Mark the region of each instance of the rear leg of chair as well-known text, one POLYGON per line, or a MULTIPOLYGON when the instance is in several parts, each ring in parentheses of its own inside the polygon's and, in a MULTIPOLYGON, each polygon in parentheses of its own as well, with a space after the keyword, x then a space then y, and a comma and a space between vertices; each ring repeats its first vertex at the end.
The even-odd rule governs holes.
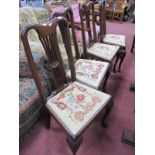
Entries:
POLYGON ((116 66, 118 62, 120 55, 119 57, 120 53, 118 52, 116 56, 115 62, 113 68, 113 72, 116 73, 116 66))
POLYGON ((121 66, 123 62, 126 55, 126 50, 123 50, 120 55, 120 61, 118 71, 121 72, 121 66))

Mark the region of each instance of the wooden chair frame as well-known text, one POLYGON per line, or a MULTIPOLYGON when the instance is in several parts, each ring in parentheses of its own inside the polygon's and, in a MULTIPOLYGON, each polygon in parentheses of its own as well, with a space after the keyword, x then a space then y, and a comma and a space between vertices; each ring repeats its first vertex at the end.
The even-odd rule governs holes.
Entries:
MULTIPOLYGON (((44 108, 46 121, 45 122, 46 128, 49 129, 50 127, 50 115, 52 115, 52 114, 48 109, 46 104, 48 99, 45 94, 41 81, 37 67, 35 64, 32 54, 28 39, 28 32, 33 29, 34 30, 38 33, 38 36, 44 48, 47 58, 50 63, 50 69, 51 72, 54 76, 54 85, 55 91, 51 92, 51 94, 49 98, 54 96, 65 88, 70 84, 70 82, 68 83, 66 79, 64 69, 63 62, 59 48, 56 36, 56 26, 58 26, 59 25, 63 40, 67 54, 69 59, 69 63, 71 71, 71 82, 74 82, 76 79, 73 57, 71 49, 71 44, 69 32, 69 26, 66 18, 62 17, 60 17, 54 19, 48 23, 43 25, 37 25, 39 24, 33 25, 27 25, 23 30, 21 33, 21 37, 24 47, 25 52, 32 71, 32 74, 34 78, 39 94, 41 100, 44 108)), ((74 137, 73 137, 64 129, 66 132, 68 136, 67 137, 67 142, 74 155, 76 155, 76 153, 82 142, 82 134, 93 121, 91 121, 87 126, 78 136, 74 137)), ((102 121, 104 122, 105 117, 107 116, 110 111, 110 109, 108 105, 107 108, 107 112, 104 117, 102 121)), ((54 114, 53 117, 57 120, 54 116, 54 114)), ((111 101, 110 99, 111 103, 114 103, 111 101)), ((60 125, 64 128, 61 124, 60 125)))
MULTIPOLYGON (((106 35, 106 16, 105 5, 105 1, 100 1, 102 2, 98 4, 100 4, 99 14, 98 15, 100 18, 100 23, 99 21, 100 25, 100 42, 103 42, 104 35, 106 35)), ((118 72, 121 72, 121 66, 123 62, 126 55, 126 47, 123 47, 121 45, 119 50, 118 54, 119 52, 118 57, 119 61, 118 72)), ((113 45, 112 43, 111 45, 113 45)))
MULTIPOLYGON (((43 104, 43 106, 46 110, 45 102, 46 104, 47 99, 43 90, 43 89, 40 78, 39 77, 39 73, 34 61, 31 51, 31 49, 28 40, 28 32, 32 29, 33 29, 38 33, 39 37, 40 40, 44 48, 49 62, 50 62, 50 66, 51 70, 50 70, 56 78, 53 79, 55 85, 53 86, 55 90, 53 94, 53 95, 57 93, 61 90, 67 86, 63 84, 67 82, 63 68, 63 63, 59 48, 57 43, 55 27, 59 24, 65 45, 66 51, 69 58, 69 62, 71 71, 71 80, 72 82, 76 80, 73 58, 71 50, 70 39, 69 33, 67 28, 64 27, 68 27, 67 22, 65 18, 64 18, 59 19, 57 18, 53 20, 53 21, 49 23, 49 26, 39 25, 38 24, 34 25, 27 25, 23 30, 21 33, 21 37, 24 47, 25 52, 29 62, 32 72, 38 91, 38 92, 43 104), (55 56, 55 51, 57 51, 56 55, 55 56), (52 48, 50 44, 54 45, 52 46, 52 48)), ((47 120, 46 118, 46 127, 49 128, 49 116, 46 111, 47 120)))

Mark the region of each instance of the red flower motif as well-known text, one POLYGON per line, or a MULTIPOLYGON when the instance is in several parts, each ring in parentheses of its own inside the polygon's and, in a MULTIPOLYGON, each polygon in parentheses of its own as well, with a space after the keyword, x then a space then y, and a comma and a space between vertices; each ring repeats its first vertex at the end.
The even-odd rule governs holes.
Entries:
POLYGON ((77 100, 80 101, 84 100, 84 95, 82 94, 80 94, 76 96, 77 100))

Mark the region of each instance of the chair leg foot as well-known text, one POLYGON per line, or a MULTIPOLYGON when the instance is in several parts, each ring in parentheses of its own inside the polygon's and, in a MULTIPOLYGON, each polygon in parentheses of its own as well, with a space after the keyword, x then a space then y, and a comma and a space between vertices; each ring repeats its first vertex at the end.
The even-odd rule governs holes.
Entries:
POLYGON ((70 148, 73 154, 74 155, 76 155, 76 153, 78 150, 83 140, 84 139, 80 136, 79 136, 75 138, 73 138, 73 137, 69 135, 66 140, 68 144, 68 145, 70 148))

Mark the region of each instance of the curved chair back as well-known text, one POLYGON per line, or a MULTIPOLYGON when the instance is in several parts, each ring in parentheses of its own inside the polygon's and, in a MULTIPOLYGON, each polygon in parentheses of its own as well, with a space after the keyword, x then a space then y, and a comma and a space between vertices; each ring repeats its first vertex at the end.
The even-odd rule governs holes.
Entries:
POLYGON ((73 13, 71 9, 72 8, 65 8, 64 11, 60 12, 55 12, 51 14, 50 15, 49 20, 51 20, 55 18, 55 17, 59 17, 63 16, 64 17, 68 20, 69 24, 70 29, 71 27, 71 33, 73 34, 70 34, 72 38, 71 37, 71 41, 73 39, 74 48, 75 48, 76 59, 79 59, 80 57, 80 55, 78 45, 76 36, 75 32, 74 23, 73 13))
POLYGON ((50 72, 52 73, 54 82, 55 92, 57 92, 62 89, 64 88, 67 83, 67 82, 64 69, 63 62, 59 48, 59 46, 57 40, 56 31, 56 27, 59 26, 62 36, 68 58, 69 64, 71 71, 71 81, 75 81, 76 79, 73 57, 71 49, 71 43, 70 39, 68 22, 67 22, 66 18, 63 17, 59 18, 56 18, 49 22, 45 24, 41 25, 37 24, 33 25, 28 25, 22 30, 21 35, 22 40, 24 47, 25 52, 29 62, 36 85, 41 99, 44 104, 46 103, 46 99, 44 90, 42 86, 37 67, 36 67, 32 54, 28 39, 28 32, 33 29, 37 32, 39 39, 43 46, 48 59, 50 72))
POLYGON ((87 57, 87 49, 85 32, 89 33, 88 34, 89 40, 89 45, 91 42, 95 42, 97 41, 96 28, 95 23, 94 8, 94 3, 92 2, 88 2, 90 3, 84 4, 80 3, 79 8, 80 15, 81 21, 82 36, 83 40, 84 49, 86 57, 87 57), (92 25, 92 30, 91 28, 92 25), (93 29, 93 33, 92 31, 93 29))

